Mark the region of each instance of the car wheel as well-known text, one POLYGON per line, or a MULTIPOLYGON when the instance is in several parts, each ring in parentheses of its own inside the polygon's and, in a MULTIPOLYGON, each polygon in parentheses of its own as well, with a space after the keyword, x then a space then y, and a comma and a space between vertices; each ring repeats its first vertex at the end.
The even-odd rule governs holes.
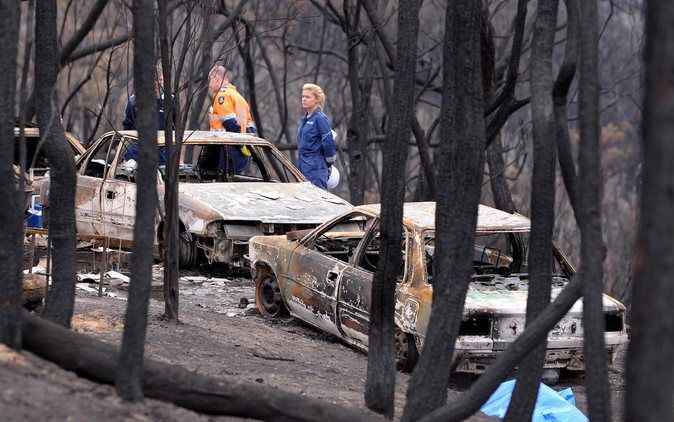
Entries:
POLYGON ((179 268, 191 268, 195 266, 197 262, 198 252, 195 239, 193 235, 186 231, 184 231, 179 234, 179 268))
POLYGON ((262 270, 256 277, 256 283, 255 298, 256 306, 263 315, 273 317, 280 315, 286 315, 287 311, 283 302, 278 282, 274 274, 268 270, 262 270))
POLYGON ((396 329, 395 334, 395 344, 396 362, 397 370, 399 371, 408 373, 412 371, 418 361, 419 355, 416 345, 415 340, 413 336, 396 329))

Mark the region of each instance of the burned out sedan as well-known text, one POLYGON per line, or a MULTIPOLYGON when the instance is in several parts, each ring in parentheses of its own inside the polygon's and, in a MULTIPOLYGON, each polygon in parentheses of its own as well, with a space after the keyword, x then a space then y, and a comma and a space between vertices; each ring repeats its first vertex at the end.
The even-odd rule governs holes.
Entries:
MULTIPOLYGON (((378 264, 380 244, 379 225, 379 205, 363 205, 308 232, 289 233, 285 236, 257 237, 251 239, 250 256, 256 288, 256 305, 264 315, 275 316, 286 312, 363 350, 367 350, 372 278, 378 264)), ((455 371, 482 373, 524 329, 528 280, 524 249, 530 228, 530 220, 520 215, 506 213, 480 204, 474 255, 474 270, 467 295, 453 366, 455 371)), ((408 371, 412 369, 422 349, 430 317, 433 287, 433 259, 435 248, 435 202, 405 204, 402 252, 404 261, 396 286, 395 320, 396 326, 396 352, 398 369, 408 371)), ((578 301, 561 321, 549 332, 545 366, 550 377, 558 376, 560 369, 584 370, 583 349, 582 301, 578 301)), ((625 307, 605 294, 603 301, 606 323, 605 339, 608 354, 612 358, 627 338, 624 321, 625 307)), ((576 270, 555 244, 552 280, 553 296, 557 296, 576 270)))
MULTIPOLYGON (((179 174, 180 265, 186 268, 203 258, 209 263, 225 263, 232 267, 245 267, 249 237, 259 235, 283 234, 288 231, 315 227, 321 223, 352 208, 348 202, 309 183, 275 146, 264 140, 253 136, 227 132, 185 131, 179 174)), ((143 199, 137 197, 135 152, 138 139, 136 131, 116 131, 107 133, 97 140, 77 162, 77 186, 75 210, 78 237, 100 240, 107 239, 112 247, 129 248, 133 239, 136 202, 143 199)), ((164 166, 160 165, 157 173, 159 202, 156 220, 157 246, 162 247, 164 204, 164 166)), ((158 132, 158 153, 161 163, 164 159, 164 132, 158 132)))

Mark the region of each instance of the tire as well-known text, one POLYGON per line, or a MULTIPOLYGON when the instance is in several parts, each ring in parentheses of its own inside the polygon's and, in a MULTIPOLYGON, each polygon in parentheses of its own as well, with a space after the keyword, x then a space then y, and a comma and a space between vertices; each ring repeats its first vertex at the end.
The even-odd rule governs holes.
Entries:
POLYGON ((397 370, 406 373, 412 372, 419 358, 419 354, 416 345, 415 339, 411 334, 405 333, 399 330, 395 330, 395 342, 396 364, 397 370))
POLYGON ((272 271, 268 269, 262 269, 257 272, 255 279, 255 302, 257 307, 261 314, 270 317, 283 316, 287 316, 288 312, 281 295, 280 287, 276 278, 272 271))
POLYGON ((196 266, 198 257, 198 251, 195 239, 193 235, 186 231, 184 231, 179 234, 179 249, 178 253, 179 257, 179 269, 186 269, 193 268, 196 266))

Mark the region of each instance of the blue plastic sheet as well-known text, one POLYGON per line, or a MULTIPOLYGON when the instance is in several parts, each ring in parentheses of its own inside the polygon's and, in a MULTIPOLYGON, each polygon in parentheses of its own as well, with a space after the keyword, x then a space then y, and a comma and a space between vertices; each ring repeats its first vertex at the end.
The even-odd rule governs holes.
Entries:
MULTIPOLYGON (((588 418, 579 410, 575 406, 575 398, 570 388, 557 392, 543 383, 540 384, 535 408, 532 417, 532 422, 587 422, 588 418)), ((481 408, 481 411, 489 416, 503 418, 507 410, 515 384, 515 380, 503 382, 481 408)))

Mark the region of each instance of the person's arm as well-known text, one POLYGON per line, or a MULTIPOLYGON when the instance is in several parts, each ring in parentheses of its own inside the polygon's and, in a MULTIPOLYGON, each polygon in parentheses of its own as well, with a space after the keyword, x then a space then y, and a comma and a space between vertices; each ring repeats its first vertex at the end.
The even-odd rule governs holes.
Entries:
POLYGON ((229 95, 224 95, 224 103, 218 108, 222 110, 220 114, 222 124, 226 131, 230 132, 234 132, 241 133, 241 126, 238 124, 235 111, 235 106, 233 98, 229 95))
POLYGON ((251 134, 256 134, 257 132, 255 124, 250 115, 250 113, 247 118, 246 131, 246 133, 251 134))
POLYGON ((327 117, 320 116, 316 121, 318 132, 321 137, 320 141, 322 153, 327 164, 329 168, 336 160, 336 146, 327 117))
POLYGON ((125 110, 125 117, 122 122, 122 126, 124 130, 135 130, 135 104, 136 106, 135 96, 131 96, 127 102, 125 110))

